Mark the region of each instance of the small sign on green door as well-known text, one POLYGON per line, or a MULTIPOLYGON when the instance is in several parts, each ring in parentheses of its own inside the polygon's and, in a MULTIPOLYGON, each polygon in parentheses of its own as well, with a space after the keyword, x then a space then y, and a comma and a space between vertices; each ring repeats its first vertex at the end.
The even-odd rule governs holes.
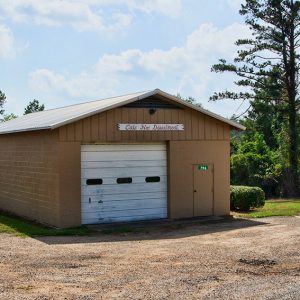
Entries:
POLYGON ((198 170, 203 171, 207 171, 208 169, 208 165, 198 165, 198 170))

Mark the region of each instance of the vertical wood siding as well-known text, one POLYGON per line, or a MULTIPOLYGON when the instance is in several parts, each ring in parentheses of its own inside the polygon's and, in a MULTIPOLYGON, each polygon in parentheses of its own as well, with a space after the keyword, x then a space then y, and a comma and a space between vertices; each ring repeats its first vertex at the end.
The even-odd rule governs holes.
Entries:
POLYGON ((158 109, 155 114, 150 115, 148 109, 142 108, 136 108, 120 107, 122 108, 113 109, 59 128, 59 140, 62 141, 89 143, 104 142, 155 142, 170 140, 229 140, 230 126, 222 122, 193 110, 188 108, 184 109, 158 109), (182 123, 185 127, 185 131, 120 131, 116 128, 118 123, 182 123))

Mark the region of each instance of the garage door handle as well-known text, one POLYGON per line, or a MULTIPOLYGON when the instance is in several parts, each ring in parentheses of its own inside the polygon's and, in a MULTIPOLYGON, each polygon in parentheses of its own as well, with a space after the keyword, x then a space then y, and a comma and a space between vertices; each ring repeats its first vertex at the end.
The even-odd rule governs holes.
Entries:
POLYGON ((103 203, 103 201, 101 200, 99 200, 98 203, 103 203))

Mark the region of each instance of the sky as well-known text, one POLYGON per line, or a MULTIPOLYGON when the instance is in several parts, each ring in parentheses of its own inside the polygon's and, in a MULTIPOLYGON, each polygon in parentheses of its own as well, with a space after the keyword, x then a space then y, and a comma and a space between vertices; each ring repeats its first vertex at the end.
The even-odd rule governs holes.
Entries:
POLYGON ((209 102, 209 97, 215 92, 226 89, 235 90, 234 77, 229 74, 215 74, 210 71, 212 65, 222 57, 230 61, 235 57, 237 49, 233 42, 249 33, 238 11, 242 0, 62 0, 0 0, 0 90, 7 95, 7 102, 4 107, 7 113, 22 115, 28 102, 36 99, 45 104, 47 109, 158 88, 171 94, 179 94, 184 97, 193 97, 207 109, 226 117, 242 112, 246 106, 237 101, 227 101, 209 102))

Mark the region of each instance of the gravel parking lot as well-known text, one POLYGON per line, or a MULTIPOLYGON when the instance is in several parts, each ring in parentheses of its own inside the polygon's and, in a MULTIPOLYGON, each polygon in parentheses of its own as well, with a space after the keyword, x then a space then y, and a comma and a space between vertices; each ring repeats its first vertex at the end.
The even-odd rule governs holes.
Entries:
POLYGON ((20 238, 0 233, 0 299, 44 299, 74 299, 79 300, 102 299, 300 299, 300 217, 278 217, 255 220, 228 220, 208 224, 190 223, 147 228, 138 232, 123 234, 109 234, 97 233, 87 237, 64 237, 20 238))

